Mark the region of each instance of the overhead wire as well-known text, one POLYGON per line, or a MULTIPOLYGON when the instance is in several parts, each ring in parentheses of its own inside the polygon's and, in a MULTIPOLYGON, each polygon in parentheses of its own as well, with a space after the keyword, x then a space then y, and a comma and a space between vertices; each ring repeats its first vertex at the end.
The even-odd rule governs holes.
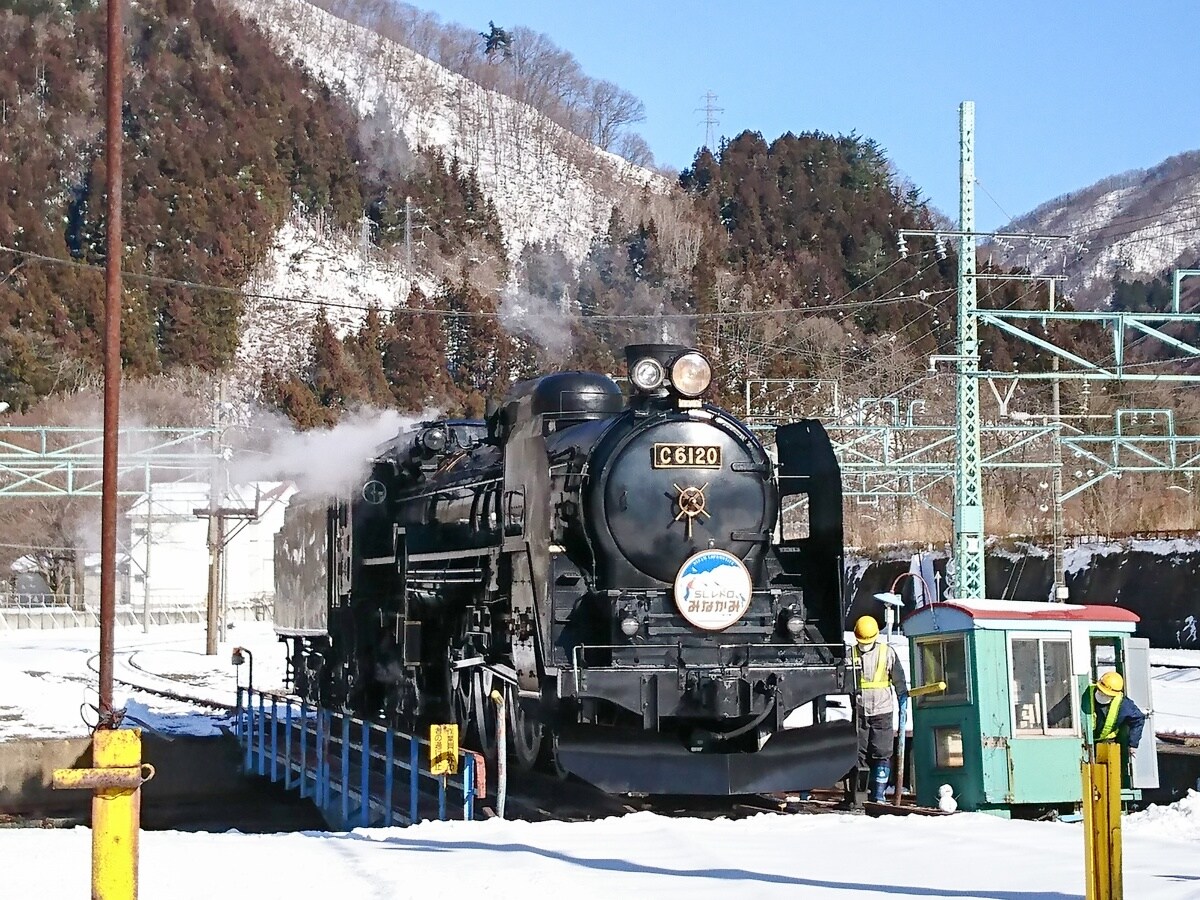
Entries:
MULTIPOLYGON (((661 312, 610 314, 588 314, 585 319, 601 321, 639 321, 649 319, 681 319, 694 320, 766 317, 788 314, 821 315, 831 312, 851 311, 881 304, 891 304, 919 299, 919 295, 903 295, 873 300, 845 303, 845 299, 887 271, 886 268, 861 285, 849 291, 830 305, 716 312, 661 312)), ((244 298, 325 308, 366 312, 378 306, 270 294, 245 289, 125 271, 123 276, 158 284, 231 294, 244 298)), ((466 310, 444 307, 411 307, 398 305, 388 310, 411 315, 437 315, 448 317, 499 318, 502 314, 498 311, 466 310)), ((104 266, 60 258, 0 245, 0 251, 47 263, 104 272, 104 266)))

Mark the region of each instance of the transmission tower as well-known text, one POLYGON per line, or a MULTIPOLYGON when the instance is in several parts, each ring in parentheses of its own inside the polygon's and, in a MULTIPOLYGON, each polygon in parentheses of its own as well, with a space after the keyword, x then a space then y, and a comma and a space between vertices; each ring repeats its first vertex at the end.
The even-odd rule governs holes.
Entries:
POLYGON ((724 108, 715 105, 719 96, 709 90, 702 98, 705 105, 693 111, 705 113, 704 125, 706 129, 705 140, 705 146, 711 151, 716 152, 716 136, 720 121, 716 114, 725 112, 724 108))

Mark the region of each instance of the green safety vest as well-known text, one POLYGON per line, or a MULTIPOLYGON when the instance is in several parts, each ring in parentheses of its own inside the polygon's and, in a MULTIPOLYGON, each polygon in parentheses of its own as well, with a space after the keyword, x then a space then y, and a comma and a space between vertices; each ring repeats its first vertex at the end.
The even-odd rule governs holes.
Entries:
MULTIPOLYGON (((1122 692, 1115 695, 1112 699, 1100 733, 1095 738, 1096 742, 1110 741, 1115 739, 1118 731, 1116 724, 1124 694, 1122 692)), ((1098 689, 1093 687, 1093 710, 1096 705, 1095 694, 1098 689)))
MULTIPOLYGON (((879 649, 877 663, 873 679, 868 681, 864 671, 860 676, 860 690, 877 689, 886 689, 890 687, 890 681, 888 677, 887 667, 889 652, 889 645, 878 645, 879 649)), ((857 644, 853 649, 852 658, 856 665, 861 661, 857 644)))

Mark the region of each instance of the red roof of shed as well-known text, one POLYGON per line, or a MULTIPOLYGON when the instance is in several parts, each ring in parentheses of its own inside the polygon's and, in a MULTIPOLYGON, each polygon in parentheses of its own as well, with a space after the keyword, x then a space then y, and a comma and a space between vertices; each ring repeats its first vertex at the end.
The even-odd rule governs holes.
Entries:
POLYGON ((1136 623, 1141 618, 1129 610, 1117 606, 1024 602, 1020 601, 985 601, 977 603, 961 600, 946 601, 939 605, 960 610, 975 619, 1050 621, 1102 621, 1136 623))

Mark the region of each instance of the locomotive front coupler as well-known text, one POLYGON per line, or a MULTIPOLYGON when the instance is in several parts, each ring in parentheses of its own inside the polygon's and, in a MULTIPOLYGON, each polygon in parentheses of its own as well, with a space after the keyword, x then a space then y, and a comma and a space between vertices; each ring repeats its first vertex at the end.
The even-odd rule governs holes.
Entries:
POLYGON ((743 674, 722 670, 690 671, 686 677, 683 697, 685 705, 704 715, 724 719, 759 713, 771 707, 776 697, 774 676, 753 682, 743 674))

